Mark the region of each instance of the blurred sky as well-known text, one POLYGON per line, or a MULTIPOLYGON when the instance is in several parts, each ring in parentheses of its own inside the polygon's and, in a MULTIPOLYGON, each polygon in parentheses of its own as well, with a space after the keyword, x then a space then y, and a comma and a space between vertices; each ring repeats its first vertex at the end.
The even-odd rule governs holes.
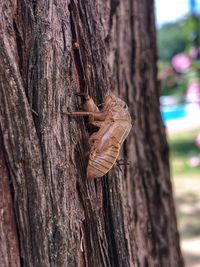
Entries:
MULTIPOLYGON (((182 17, 187 14, 190 10, 190 4, 191 0, 155 0, 156 21, 158 27, 162 25, 163 23, 167 22, 174 21, 182 17)), ((197 13, 200 13, 200 0, 196 0, 196 8, 195 8, 197 13)))

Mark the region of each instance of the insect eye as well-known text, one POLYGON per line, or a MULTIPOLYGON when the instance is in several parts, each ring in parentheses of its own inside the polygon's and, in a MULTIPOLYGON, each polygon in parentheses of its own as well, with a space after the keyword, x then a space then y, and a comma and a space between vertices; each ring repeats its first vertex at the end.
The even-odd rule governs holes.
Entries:
POLYGON ((123 104, 123 108, 126 109, 127 109, 127 105, 125 104, 123 104))

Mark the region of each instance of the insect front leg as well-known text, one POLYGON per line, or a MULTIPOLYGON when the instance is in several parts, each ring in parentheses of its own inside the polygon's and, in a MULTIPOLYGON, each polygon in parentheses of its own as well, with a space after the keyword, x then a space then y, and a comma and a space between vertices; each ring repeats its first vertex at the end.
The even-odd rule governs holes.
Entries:
POLYGON ((90 124, 91 124, 100 128, 102 126, 103 122, 104 121, 100 121, 90 120, 90 124))
MULTIPOLYGON (((96 123, 96 122, 100 121, 100 122, 105 120, 106 114, 103 112, 91 112, 83 111, 79 111, 77 112, 65 112, 61 113, 64 115, 73 116, 90 116, 91 124, 92 122, 96 123)), ((93 124, 95 125, 97 124, 93 124)))
POLYGON ((101 127, 101 122, 99 122, 105 119, 101 117, 103 116, 101 115, 96 114, 98 113, 102 113, 99 110, 99 109, 92 98, 87 94, 85 94, 84 97, 83 110, 87 112, 92 112, 94 113, 90 116, 89 117, 89 123, 95 126, 100 127, 101 127))
POLYGON ((116 160, 116 164, 117 166, 124 165, 122 166, 129 165, 130 165, 130 162, 126 161, 128 160, 122 159, 118 159, 116 160))
POLYGON ((90 94, 84 93, 76 93, 76 95, 81 97, 83 102, 83 110, 89 112, 99 112, 99 108, 97 106, 94 102, 94 100, 88 95, 90 94))
POLYGON ((89 116, 89 123, 95 126, 100 127, 101 127, 103 121, 105 121, 106 115, 105 111, 103 112, 99 111, 99 110, 93 99, 86 93, 77 93, 75 94, 84 98, 83 109, 85 111, 73 112, 63 112, 63 115, 74 116, 89 116))

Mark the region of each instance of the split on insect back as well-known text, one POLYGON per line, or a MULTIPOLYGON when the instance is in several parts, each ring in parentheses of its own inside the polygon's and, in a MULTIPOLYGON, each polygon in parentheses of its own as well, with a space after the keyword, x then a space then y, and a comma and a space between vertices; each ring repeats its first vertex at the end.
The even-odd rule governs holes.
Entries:
POLYGON ((89 123, 99 128, 97 132, 95 132, 90 136, 89 141, 90 146, 89 155, 89 159, 87 169, 87 178, 91 179, 104 176, 113 166, 117 160, 119 155, 120 149, 124 141, 127 137, 130 131, 132 126, 131 117, 129 113, 127 104, 122 100, 109 91, 105 96, 103 106, 101 111, 94 102, 92 98, 87 94, 82 93, 76 94, 84 97, 85 101, 83 105, 83 111, 75 112, 63 112, 64 115, 73 116, 89 116, 89 123))

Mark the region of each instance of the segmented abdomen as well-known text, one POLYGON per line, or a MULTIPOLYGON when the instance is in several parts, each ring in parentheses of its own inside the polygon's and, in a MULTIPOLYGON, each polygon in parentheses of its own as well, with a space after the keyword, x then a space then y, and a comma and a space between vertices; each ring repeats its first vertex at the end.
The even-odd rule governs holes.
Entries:
POLYGON ((87 178, 90 179, 101 177, 107 173, 112 167, 115 163, 118 157, 119 153, 119 147, 113 146, 112 146, 102 153, 97 153, 94 157, 90 157, 89 160, 87 170, 87 178))

